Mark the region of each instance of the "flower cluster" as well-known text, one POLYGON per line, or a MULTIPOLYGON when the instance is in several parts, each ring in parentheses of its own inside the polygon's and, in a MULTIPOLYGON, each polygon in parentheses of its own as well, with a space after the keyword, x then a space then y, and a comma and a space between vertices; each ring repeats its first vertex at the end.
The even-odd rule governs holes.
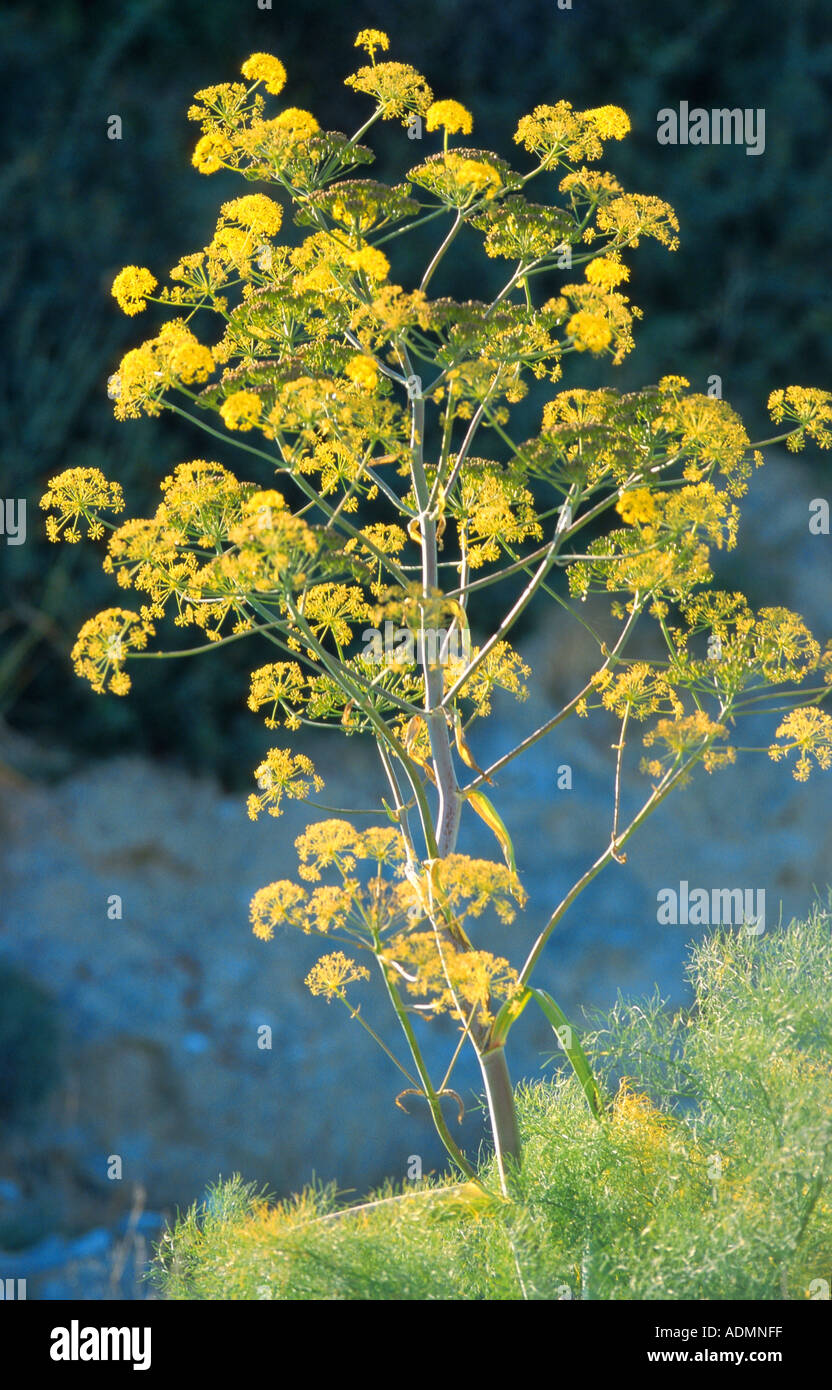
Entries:
POLYGON ((795 452, 804 446, 807 436, 815 441, 820 448, 826 449, 832 445, 832 393, 815 388, 806 388, 791 386, 771 393, 768 406, 772 419, 778 424, 786 420, 794 421, 797 427, 789 432, 786 446, 795 452))
POLYGON ((321 957, 306 977, 305 982, 313 996, 322 995, 329 1001, 335 996, 343 998, 346 986, 357 981, 369 979, 370 974, 366 967, 359 966, 342 952, 338 951, 321 957))
POLYGON ((112 294, 126 315, 132 316, 141 312, 146 308, 147 298, 157 286, 157 280, 148 269, 129 265, 119 272, 113 283, 112 294))
POLYGON ((431 132, 438 129, 444 129, 447 134, 472 134, 473 124, 471 113, 457 101, 451 100, 444 100, 432 103, 428 110, 425 123, 427 131, 431 132))
POLYGON ((118 608, 111 608, 101 612, 82 626, 71 654, 76 674, 88 680, 96 693, 103 693, 107 690, 116 695, 128 694, 131 682, 124 668, 129 651, 142 651, 147 646, 148 638, 154 634, 154 626, 134 612, 118 608))
POLYGON ((662 719, 644 737, 644 746, 662 745, 663 753, 642 762, 642 771, 659 780, 667 771, 693 755, 700 756, 706 771, 710 772, 735 761, 735 749, 719 742, 727 738, 728 730, 724 725, 712 721, 704 711, 672 719, 662 719))
POLYGON ((183 319, 173 319, 162 326, 157 337, 126 353, 110 383, 110 393, 115 400, 115 416, 121 420, 139 418, 142 412, 156 416, 163 407, 165 391, 174 386, 185 387, 205 383, 215 368, 211 350, 200 342, 183 319))
POLYGON ((554 105, 542 105, 520 120, 514 139, 528 151, 538 156, 546 169, 555 168, 559 163, 601 159, 603 152, 603 141, 611 139, 622 140, 630 131, 630 122, 625 112, 617 106, 606 106, 582 112, 574 111, 570 102, 563 100, 554 105))
POLYGON ((387 962, 395 977, 403 976, 407 993, 420 999, 422 1012, 433 1015, 447 1013, 457 1018, 463 1027, 469 1026, 472 1020, 484 1025, 493 1018, 493 1000, 505 1001, 516 991, 517 975, 507 960, 484 950, 471 949, 463 951, 444 949, 433 931, 406 933, 392 941, 387 962))
POLYGON ((384 62, 362 67, 344 80, 346 85, 373 98, 382 119, 398 119, 406 126, 412 114, 425 116, 433 103, 433 93, 423 76, 409 64, 397 62, 384 62))
POLYGON ((828 770, 832 765, 832 716, 815 706, 808 706, 790 711, 776 729, 775 738, 781 741, 770 745, 769 756, 776 762, 787 757, 790 751, 797 750, 799 754, 793 773, 795 780, 806 781, 810 774, 813 757, 819 769, 828 770))
POLYGON ((247 804, 250 819, 256 820, 263 809, 267 809, 269 815, 276 817, 282 814, 281 802, 284 796, 290 799, 306 799, 312 790, 319 791, 324 787, 324 781, 315 771, 313 763, 305 754, 293 754, 289 749, 271 749, 255 770, 255 776, 260 794, 250 794, 247 804))
POLYGON ((117 483, 107 481, 100 470, 87 468, 70 468, 51 479, 47 492, 39 499, 43 510, 54 510, 58 515, 48 517, 46 523, 47 536, 52 542, 64 541, 74 543, 81 539, 79 522, 83 517, 89 538, 98 539, 103 535, 104 527, 99 514, 103 510, 117 513, 123 510, 124 502, 121 486, 117 483))

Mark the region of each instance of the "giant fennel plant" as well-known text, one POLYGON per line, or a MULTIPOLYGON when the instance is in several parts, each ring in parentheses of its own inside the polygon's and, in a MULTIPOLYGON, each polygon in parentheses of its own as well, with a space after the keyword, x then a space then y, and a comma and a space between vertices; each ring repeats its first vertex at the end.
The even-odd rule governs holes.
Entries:
MULTIPOLYGON (((530 1001, 546 1012, 599 1120, 605 1108, 577 1036, 533 974, 552 933, 577 897, 698 762, 711 772, 735 760, 735 718, 754 709, 778 709, 770 757, 796 756, 795 776, 832 763, 832 719, 822 708, 832 664, 799 617, 779 606, 753 611, 742 594, 715 590, 709 552, 736 545, 739 500, 761 455, 730 406, 674 375, 635 393, 559 387, 574 353, 621 361, 633 345, 626 256, 647 236, 675 250, 677 218, 660 198, 625 191, 612 174, 595 168, 607 141, 625 138, 630 120, 616 105, 577 112, 564 100, 521 117, 514 138, 519 165, 468 144, 473 116, 455 100, 438 99, 411 65, 384 60, 388 36, 366 29, 355 40, 370 60, 345 82, 373 106, 354 136, 323 130, 309 110, 270 107, 287 80, 279 58, 257 52, 242 65, 242 79, 198 91, 188 116, 202 128, 192 162, 204 175, 226 169, 266 188, 224 202, 209 246, 181 257, 163 288, 149 269, 129 265, 116 276, 112 294, 129 316, 157 303, 170 314, 153 337, 127 353, 108 385, 120 421, 171 410, 243 454, 244 478, 210 459, 182 463, 161 483, 162 499, 153 517, 112 522, 124 505, 120 486, 93 469, 71 468, 52 480, 43 501, 52 540, 109 537, 103 568, 142 597, 133 608, 111 607, 83 624, 72 656, 96 692, 124 695, 162 616, 200 632, 194 653, 246 639, 273 658, 252 672, 249 705, 273 729, 331 728, 374 740, 389 789, 372 828, 357 829, 345 814, 310 824, 297 841, 298 877, 265 885, 251 902, 252 930, 266 943, 280 927, 321 937, 328 947, 306 980, 313 993, 342 1001, 365 1028, 353 988, 375 964, 404 1038, 405 1061, 373 1033, 428 1108, 451 1158, 469 1179, 475 1173, 453 1137, 442 1106, 461 1048, 473 1046, 481 1069, 503 1191, 522 1155, 504 1049, 512 1026, 530 1001), (501 770, 565 721, 602 709, 616 718, 609 840, 536 933, 521 964, 478 947, 476 920, 488 909, 506 924, 525 903, 509 834, 493 801, 501 770), (489 715, 495 691, 524 695, 528 669, 509 641, 520 616, 543 595, 582 620, 598 641, 597 669, 585 673, 567 704, 486 768, 477 765, 475 723, 489 715), (384 119, 433 136, 437 149, 392 185, 355 175, 374 158, 363 137, 384 119), (480 253, 506 266, 501 289, 487 302, 431 298, 431 283, 444 258, 480 253), (419 282, 408 289, 390 279, 400 237, 436 229, 435 249, 419 282), (450 1014, 460 1035, 442 1079, 431 1075, 420 1042, 422 1020, 450 1014), (636 726, 642 726, 644 794, 636 815, 622 817, 622 769, 636 726), (533 382, 547 389, 539 432, 519 440, 511 419, 533 382), (458 852, 460 825, 473 814, 494 831, 494 860, 458 852), (594 594, 609 594, 618 635, 606 643, 574 604, 594 594), (655 625, 663 657, 645 659, 632 651, 638 625, 655 625), (496 625, 489 587, 515 588, 496 625), (289 208, 301 233, 279 239, 289 208), (568 597, 550 582, 564 570, 568 597)), ((312 762, 285 737, 257 766, 249 813, 280 815, 282 799, 314 796, 323 784, 312 762)), ((832 394, 792 386, 773 393, 768 407, 788 446, 829 445, 832 394)))

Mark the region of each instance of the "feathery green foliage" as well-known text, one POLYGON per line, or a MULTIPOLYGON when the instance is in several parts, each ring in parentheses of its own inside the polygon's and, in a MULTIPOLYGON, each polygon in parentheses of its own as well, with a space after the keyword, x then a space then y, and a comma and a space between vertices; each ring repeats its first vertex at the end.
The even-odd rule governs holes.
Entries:
MULTIPOLYGON (((832 992, 830 988, 830 913, 817 908, 809 920, 759 938, 745 933, 720 932, 693 948, 690 973, 696 999, 692 1008, 672 1017, 657 998, 640 1004, 620 1002, 587 1042, 592 1062, 613 1097, 602 1125, 593 1120, 574 1076, 522 1086, 516 1094, 525 1160, 510 1202, 442 1177, 400 1193, 385 1189, 361 1207, 343 1208, 334 1189, 313 1189, 278 1205, 238 1178, 222 1183, 175 1225, 160 1249, 156 1275, 166 1296, 173 1299, 406 1300, 624 1299, 643 1300, 807 1299, 827 1296, 832 1274, 832 992), (630 1069, 640 1077, 637 1092, 625 1078, 630 1069)), ((478 1174, 487 1186, 495 1186, 490 1159, 478 1174)))

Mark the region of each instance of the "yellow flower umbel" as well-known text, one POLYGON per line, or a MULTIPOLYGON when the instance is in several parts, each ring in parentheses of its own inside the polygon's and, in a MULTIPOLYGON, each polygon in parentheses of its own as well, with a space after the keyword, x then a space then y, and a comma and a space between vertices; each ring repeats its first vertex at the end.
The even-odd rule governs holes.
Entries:
POLYGON ((360 30, 354 42, 354 47, 363 47, 367 52, 374 63, 376 49, 383 51, 389 50, 390 43, 388 35, 383 31, 372 28, 360 30))
POLYGON ((148 269, 130 265, 121 270, 113 282, 111 293, 125 314, 133 316, 145 310, 147 306, 147 298, 157 286, 157 280, 148 269))
POLYGON ((642 771, 655 778, 662 778, 668 770, 692 754, 698 754, 707 773, 735 762, 736 750, 723 742, 729 734, 725 725, 712 721, 704 710, 690 715, 681 715, 673 719, 660 719, 654 729, 645 734, 643 742, 646 747, 652 747, 657 743, 664 744, 665 751, 664 756, 643 761, 641 765, 642 771))
POLYGON ((598 160, 603 154, 603 141, 609 139, 622 139, 629 132, 630 122, 625 112, 619 107, 607 106, 582 112, 574 111, 569 101, 561 101, 553 105, 542 105, 520 120, 514 139, 528 151, 537 155, 544 168, 553 168, 562 161, 598 160))
POLYGON ((263 941, 273 940, 275 928, 283 925, 302 926, 304 909, 307 899, 306 891, 300 886, 288 880, 281 880, 257 891, 250 905, 250 917, 253 934, 263 941))
POLYGON ((165 390, 180 383, 187 386, 204 383, 215 366, 210 348, 200 343, 184 321, 177 318, 164 324, 156 338, 146 342, 126 354, 110 384, 110 393, 115 402, 114 412, 117 419, 138 418, 143 411, 149 415, 157 415, 162 407, 165 390))
POLYGON ((408 177, 415 183, 425 188, 449 207, 467 208, 481 198, 490 199, 503 188, 503 165, 495 159, 483 157, 472 157, 473 152, 457 151, 444 152, 431 157, 423 163, 410 171, 408 177))
POLYGON ((271 710, 264 720, 266 727, 273 729, 278 726, 277 712, 280 708, 284 713, 286 726, 291 729, 299 727, 300 722, 296 709, 303 704, 306 684, 306 679, 298 662, 287 662, 271 663, 252 672, 248 705, 251 710, 257 712, 264 706, 270 706, 271 710))
POLYGON ((322 956, 306 977, 305 982, 313 996, 322 995, 330 1002, 336 996, 343 999, 346 986, 356 981, 369 979, 370 975, 366 967, 359 966, 342 952, 338 951, 322 956))
POLYGON ((813 757, 819 768, 827 771, 832 765, 832 716, 816 706, 809 706, 789 712, 776 729, 775 737, 782 742, 772 744, 768 751, 773 761, 779 761, 796 749, 800 755, 794 768, 793 775, 796 781, 806 781, 810 775, 813 757))
POLYGON ((579 311, 568 320, 567 330, 574 340, 574 344, 578 351, 588 350, 595 354, 602 352, 611 343, 613 335, 610 325, 602 315, 584 311, 579 311))
POLYGON ((71 468, 51 479, 47 491, 40 500, 40 506, 45 510, 55 510, 59 515, 47 518, 46 527, 49 541, 57 542, 61 539, 72 544, 80 539, 79 521, 83 518, 87 525, 87 535, 92 539, 99 539, 105 530, 98 513, 104 509, 116 513, 123 511, 124 501, 120 484, 108 481, 99 469, 71 468))
POLYGON ((614 288, 629 279, 629 269, 611 258, 598 257, 588 263, 585 273, 588 282, 605 290, 614 288))
POLYGON ((375 62, 375 48, 385 50, 390 46, 386 34, 378 30, 361 30, 355 42, 355 47, 364 47, 371 55, 371 65, 363 67, 345 79, 345 85, 375 98, 381 119, 401 118, 403 124, 407 126, 411 113, 425 115, 433 99, 432 91, 422 75, 408 64, 392 62, 375 62))
POLYGON ((629 194, 623 193, 599 207, 595 229, 587 229, 586 240, 592 241, 598 233, 611 235, 620 246, 638 247, 641 236, 652 237, 670 250, 678 249, 678 220, 672 208, 664 201, 651 195, 629 194))
POLYGON ((112 607, 101 612, 82 626, 71 654, 76 674, 88 680, 96 693, 104 693, 105 689, 120 696, 128 693, 132 682, 123 668, 131 651, 141 651, 146 647, 149 636, 154 634, 154 626, 134 612, 112 607))
POLYGON ((216 131, 212 131, 199 138, 192 157, 192 163, 197 170, 204 174, 210 174, 216 172, 222 167, 233 153, 233 147, 229 140, 221 133, 216 131))
POLYGON ((262 403, 259 397, 255 393, 248 391, 238 391, 227 397, 220 409, 222 419, 227 428, 231 430, 247 431, 253 428, 258 421, 262 412, 262 403))
POLYGON ((273 95, 277 95, 282 91, 287 79, 286 69, 281 61, 272 55, 265 53, 254 53, 243 64, 241 69, 242 75, 252 82, 263 84, 267 92, 273 95))
POLYGON ((308 881, 320 880, 322 869, 332 866, 349 873, 355 865, 355 857, 361 847, 361 836, 346 820, 333 819, 311 825, 295 841, 300 863, 299 876, 308 881))
POLYGON ((628 1078, 622 1078, 612 1104, 610 1118, 610 1132, 619 1150, 643 1178, 655 1180, 665 1176, 670 1165, 675 1169, 678 1164, 678 1158, 684 1151, 680 1131, 672 1118, 656 1108, 647 1095, 633 1091, 628 1078))
POLYGON ((464 1027, 472 1020, 483 1026, 493 1019, 493 1002, 511 997, 516 988, 517 975, 507 960, 484 950, 468 949, 462 951, 443 949, 432 931, 404 933, 392 941, 388 958, 392 971, 404 974, 406 992, 424 1001, 419 1007, 425 1012, 434 1015, 449 1013, 464 1027))
POLYGON ((473 127, 473 122, 471 114, 465 107, 455 100, 442 100, 431 104, 427 112, 425 124, 429 133, 441 128, 449 135, 458 133, 465 134, 471 134, 473 127))
POLYGON ((222 218, 226 221, 236 223, 256 236, 273 237, 280 229, 283 215, 281 207, 264 194, 251 194, 239 197, 222 204, 221 209, 222 218))
POLYGON ((652 492, 646 488, 630 490, 623 495, 616 504, 616 510, 625 522, 630 525, 649 524, 657 518, 658 510, 652 492))
POLYGON ((772 419, 778 424, 787 419, 794 421, 797 427, 789 436, 786 442, 789 449, 796 452, 802 448, 807 436, 813 439, 820 448, 826 449, 832 446, 832 393, 820 389, 791 386, 771 393, 768 406, 772 419))
POLYGON ((621 140, 629 134, 631 125, 628 115, 620 107, 613 105, 606 105, 585 111, 583 115, 584 119, 593 126, 601 139, 612 139, 621 140))
POLYGON ((596 673, 592 678, 593 687, 601 692, 601 705, 619 718, 626 716, 641 721, 656 713, 670 711, 678 718, 684 714, 684 708, 676 692, 662 671, 654 669, 648 662, 635 661, 613 674, 609 669, 596 673))
POLYGON ((309 139, 320 130, 320 125, 314 115, 306 109, 294 107, 289 107, 279 114, 271 124, 276 131, 284 135, 289 143, 295 145, 301 145, 309 139))
POLYGON ((352 269, 362 272, 369 281, 380 282, 386 279, 390 271, 390 263, 384 253, 374 247, 366 246, 347 255, 347 263, 352 269))
POLYGON ((378 385, 379 371, 376 362, 370 357, 362 355, 353 358, 346 364, 345 373, 351 381, 365 391, 374 391, 378 385))
POLYGON ((267 809, 269 815, 276 817, 282 815, 281 800, 285 796, 291 799, 306 799, 312 790, 321 791, 324 785, 323 779, 316 774, 313 763, 305 754, 293 754, 289 749, 271 749, 264 760, 255 770, 255 776, 261 795, 251 794, 247 800, 249 818, 255 821, 262 810, 267 809))

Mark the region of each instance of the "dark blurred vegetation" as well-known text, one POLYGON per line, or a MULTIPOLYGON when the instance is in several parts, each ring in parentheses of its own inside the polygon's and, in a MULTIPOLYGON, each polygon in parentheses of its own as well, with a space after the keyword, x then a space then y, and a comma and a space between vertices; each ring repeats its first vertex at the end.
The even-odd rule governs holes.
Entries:
MULTIPOLYGON (((0 262, 0 305, 7 356, 0 393, 4 440, 2 496, 29 500, 29 540, 21 547, 0 546, 0 712, 14 727, 71 748, 75 756, 140 748, 245 777, 263 731, 245 708, 246 672, 261 656, 238 646, 199 661, 147 663, 129 700, 96 697, 71 674, 67 651, 83 618, 119 599, 87 545, 59 549, 45 544, 37 500, 49 475, 68 466, 96 466, 124 484, 131 516, 156 503, 158 481, 173 463, 207 453, 203 437, 171 418, 118 425, 105 395, 105 381, 125 349, 146 336, 144 320, 125 320, 108 295, 113 275, 126 262, 149 266, 161 277, 180 255, 210 238, 219 201, 242 190, 238 182, 200 176, 189 165, 196 129, 184 116, 194 89, 233 78, 251 50, 273 51, 288 65, 288 103, 312 108, 325 127, 355 129, 367 106, 341 84, 362 60, 352 47, 357 29, 374 24, 391 32, 391 55, 423 70, 438 96, 455 96, 475 113, 475 143, 510 156, 517 118, 536 104, 567 98, 577 107, 617 102, 632 116, 633 136, 609 151, 608 165, 628 188, 661 196, 677 207, 683 244, 675 256, 645 243, 633 258, 632 295, 645 312, 636 352, 614 374, 622 389, 649 383, 665 372, 682 372, 700 390, 714 372, 757 438, 766 432, 764 400, 772 387, 794 383, 829 387, 830 290, 828 254, 832 24, 824 0, 760 0, 749 6, 718 0, 623 4, 618 0, 577 0, 565 11, 552 0, 428 0, 395 10, 362 0, 347 9, 333 0, 301 0, 262 11, 253 0, 135 0, 118 6, 85 0, 5 5, 0 21, 7 150, 1 181, 5 236, 0 262), (694 105, 766 109, 765 154, 748 157, 743 147, 659 146, 655 113, 682 100, 694 105), (121 141, 107 139, 108 116, 124 121, 121 141)), ((429 147, 407 142, 400 126, 387 123, 376 140, 379 176, 399 177, 429 147)), ((567 384, 609 380, 609 368, 583 362, 567 384)), ((441 292, 476 294, 469 283, 444 280, 441 292)))
POLYGON ((19 1120, 35 1109, 57 1082, 59 1071, 58 1057, 60 1040, 55 1006, 45 991, 24 974, 5 964, 0 964, 0 1121, 4 1125, 13 1120, 19 1120))

